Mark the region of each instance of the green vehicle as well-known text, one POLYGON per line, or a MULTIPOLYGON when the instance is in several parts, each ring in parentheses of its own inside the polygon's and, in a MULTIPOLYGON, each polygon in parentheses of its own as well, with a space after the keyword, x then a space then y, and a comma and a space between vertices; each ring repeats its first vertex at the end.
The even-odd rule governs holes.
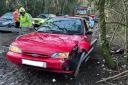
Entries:
POLYGON ((38 27, 44 23, 47 19, 51 17, 55 17, 57 15, 51 14, 41 14, 36 17, 38 18, 33 18, 34 23, 34 27, 38 27))

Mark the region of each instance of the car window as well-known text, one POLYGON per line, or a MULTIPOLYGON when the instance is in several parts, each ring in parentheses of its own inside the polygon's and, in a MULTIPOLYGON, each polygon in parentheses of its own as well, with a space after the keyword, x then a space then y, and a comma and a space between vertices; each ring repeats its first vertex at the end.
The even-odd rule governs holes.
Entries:
POLYGON ((70 35, 75 34, 83 34, 84 32, 84 27, 80 19, 70 18, 52 18, 48 20, 40 27, 39 27, 38 31, 41 32, 55 33, 62 34, 72 34, 70 35))

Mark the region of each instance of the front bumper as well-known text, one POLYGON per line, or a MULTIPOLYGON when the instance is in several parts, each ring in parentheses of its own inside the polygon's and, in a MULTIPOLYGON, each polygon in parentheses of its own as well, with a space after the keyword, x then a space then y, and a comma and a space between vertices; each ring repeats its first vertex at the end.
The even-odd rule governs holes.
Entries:
POLYGON ((26 55, 16 53, 12 52, 8 52, 6 55, 7 59, 13 63, 18 64, 22 64, 22 59, 31 60, 33 61, 46 62, 47 66, 46 68, 41 68, 40 66, 40 68, 45 70, 48 71, 60 73, 66 73, 71 74, 74 72, 72 71, 63 70, 63 63, 61 59, 54 58, 50 58, 38 57, 34 57, 26 55))

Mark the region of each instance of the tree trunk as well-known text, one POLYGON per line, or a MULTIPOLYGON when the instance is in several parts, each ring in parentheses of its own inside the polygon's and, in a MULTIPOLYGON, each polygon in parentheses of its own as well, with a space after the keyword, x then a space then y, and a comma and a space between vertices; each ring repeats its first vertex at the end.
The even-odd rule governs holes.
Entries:
MULTIPOLYGON (((128 60, 128 27, 126 25, 125 27, 125 49, 124 54, 126 54, 128 60)), ((125 20, 125 24, 128 25, 128 11, 127 10, 128 8, 126 2, 127 4, 126 0, 123 0, 123 6, 124 12, 125 16, 124 14, 125 20)))
MULTIPOLYGON (((126 26, 125 26, 125 50, 124 54, 126 54, 128 60, 128 27, 126 26)), ((127 26, 128 22, 128 15, 126 13, 125 18, 125 22, 126 24, 127 26)))
POLYGON ((101 53, 106 62, 107 65, 111 68, 115 68, 116 66, 115 62, 112 60, 112 56, 111 56, 108 42, 106 38, 106 26, 105 17, 104 8, 105 4, 105 0, 99 0, 99 9, 100 17, 99 15, 100 21, 99 20, 100 32, 100 45, 101 53))
MULTIPOLYGON (((127 58, 128 60, 128 27, 126 27, 126 49, 125 47, 126 51, 127 58)), ((127 11, 126 18, 126 25, 128 25, 128 13, 127 11)))

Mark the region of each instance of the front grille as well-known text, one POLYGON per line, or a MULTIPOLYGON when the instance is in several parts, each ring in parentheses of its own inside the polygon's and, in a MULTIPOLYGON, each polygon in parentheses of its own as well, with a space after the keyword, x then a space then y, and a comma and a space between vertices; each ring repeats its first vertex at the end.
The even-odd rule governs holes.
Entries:
POLYGON ((22 54, 34 57, 47 57, 49 56, 41 54, 31 53, 25 52, 22 54))

